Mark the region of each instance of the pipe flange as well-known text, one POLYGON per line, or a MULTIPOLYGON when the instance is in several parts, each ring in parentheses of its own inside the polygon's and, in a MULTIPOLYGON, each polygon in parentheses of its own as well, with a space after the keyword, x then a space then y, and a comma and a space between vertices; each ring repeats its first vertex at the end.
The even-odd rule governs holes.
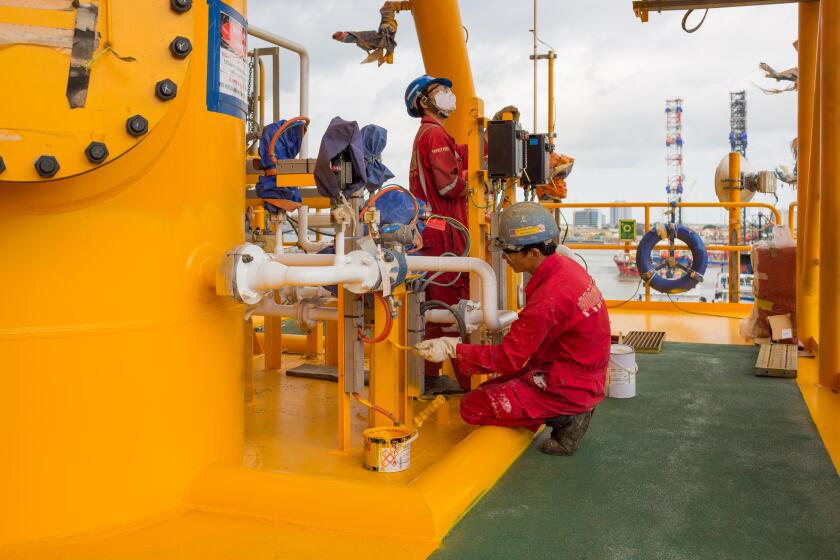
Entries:
POLYGON ((270 291, 258 291, 250 288, 251 282, 250 280, 261 265, 269 261, 269 257, 259 246, 249 243, 243 243, 224 255, 217 272, 217 294, 232 297, 235 301, 252 305, 259 303, 270 291))
POLYGON ((364 266, 367 270, 366 277, 360 281, 355 283, 344 283, 343 287, 349 291, 356 294, 365 294, 376 290, 381 285, 381 273, 375 256, 363 250, 355 250, 346 255, 346 260, 347 264, 364 266))

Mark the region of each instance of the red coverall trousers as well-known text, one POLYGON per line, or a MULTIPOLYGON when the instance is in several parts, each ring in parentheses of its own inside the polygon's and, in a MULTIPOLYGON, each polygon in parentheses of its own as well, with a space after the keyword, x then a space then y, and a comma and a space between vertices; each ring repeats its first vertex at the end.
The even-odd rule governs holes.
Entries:
POLYGON ((559 415, 573 415, 591 410, 604 398, 604 385, 611 344, 609 320, 602 296, 594 281, 582 267, 568 258, 556 254, 547 257, 535 272, 526 288, 526 305, 500 344, 495 346, 460 344, 456 347, 456 360, 463 374, 499 373, 503 375, 484 383, 461 400, 461 415, 467 423, 481 425, 520 426, 535 430, 547 419, 559 415))

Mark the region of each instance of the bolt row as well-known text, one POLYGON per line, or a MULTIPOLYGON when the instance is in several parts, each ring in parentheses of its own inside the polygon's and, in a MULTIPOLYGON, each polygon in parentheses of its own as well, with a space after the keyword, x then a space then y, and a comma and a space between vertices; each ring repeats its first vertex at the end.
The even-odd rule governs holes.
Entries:
MULTIPOLYGON (((34 167, 41 178, 53 178, 60 168, 57 158, 51 155, 41 155, 35 160, 34 167)), ((85 154, 90 163, 97 165, 106 160, 109 154, 107 146, 103 142, 93 141, 85 148, 85 154)), ((184 59, 193 51, 191 42, 188 37, 177 36, 169 43, 169 50, 173 57, 179 59, 184 59)), ((175 98, 177 94, 177 85, 171 80, 167 78, 155 83, 155 94, 157 98, 164 102, 175 98)), ((148 120, 139 114, 128 118, 126 122, 126 132, 132 136, 139 137, 148 132, 148 120)), ((192 8, 192 0, 170 0, 170 8, 178 14, 184 14, 192 8)), ((0 174, 6 170, 4 159, 0 155, 0 174)))

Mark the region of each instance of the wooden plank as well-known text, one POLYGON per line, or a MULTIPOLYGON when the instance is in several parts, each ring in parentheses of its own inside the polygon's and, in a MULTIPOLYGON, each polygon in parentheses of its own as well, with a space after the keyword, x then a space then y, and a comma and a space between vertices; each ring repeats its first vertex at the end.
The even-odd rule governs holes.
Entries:
POLYGON ((798 346, 790 344, 780 344, 772 343, 770 344, 761 344, 754 372, 756 376, 767 376, 792 378, 797 376, 798 360, 798 346))

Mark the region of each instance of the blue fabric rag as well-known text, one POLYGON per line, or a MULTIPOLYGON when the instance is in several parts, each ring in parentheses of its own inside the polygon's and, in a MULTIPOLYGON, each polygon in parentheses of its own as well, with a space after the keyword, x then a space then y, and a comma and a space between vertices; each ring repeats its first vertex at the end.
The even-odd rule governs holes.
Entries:
MULTIPOLYGON (((299 153, 302 142, 304 129, 302 121, 298 121, 289 126, 277 139, 274 149, 274 155, 277 160, 294 159, 299 153)), ((277 187, 276 182, 276 176, 260 176, 256 185, 256 191, 259 197, 265 199, 281 199, 302 202, 298 187, 277 187)), ((276 166, 272 161, 269 151, 271 139, 278 128, 284 124, 287 120, 282 120, 267 125, 263 130, 259 145, 260 163, 263 169, 272 169, 276 166)), ((267 205, 268 210, 272 212, 278 211, 273 205, 267 205)))

